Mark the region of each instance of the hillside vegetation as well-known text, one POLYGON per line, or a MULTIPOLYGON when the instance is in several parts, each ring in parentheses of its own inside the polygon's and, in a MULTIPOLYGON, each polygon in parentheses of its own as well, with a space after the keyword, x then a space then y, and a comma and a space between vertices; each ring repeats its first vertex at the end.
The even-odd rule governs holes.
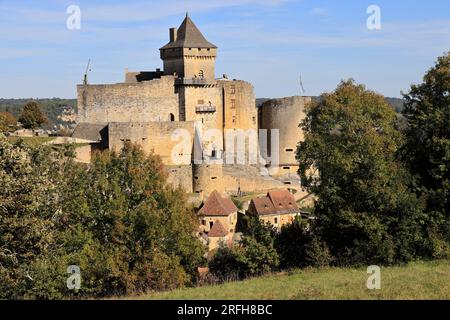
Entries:
POLYGON ((37 102, 40 106, 42 110, 48 118, 48 123, 43 126, 45 129, 49 129, 59 125, 64 125, 66 126, 72 123, 66 121, 61 117, 65 112, 70 111, 76 112, 77 108, 77 103, 76 99, 62 99, 58 98, 44 99, 0 99, 0 112, 9 112, 17 118, 19 118, 20 115, 24 106, 28 102, 33 101, 37 102))
POLYGON ((381 290, 369 290, 366 286, 366 282, 369 276, 364 268, 329 268, 296 270, 290 273, 279 273, 239 282, 231 282, 219 285, 177 290, 161 293, 155 293, 131 298, 135 299, 205 300, 210 299, 220 300, 235 299, 241 300, 252 299, 258 300, 271 299, 275 300, 320 299, 450 299, 450 261, 445 260, 430 262, 415 262, 402 266, 381 268, 381 290))

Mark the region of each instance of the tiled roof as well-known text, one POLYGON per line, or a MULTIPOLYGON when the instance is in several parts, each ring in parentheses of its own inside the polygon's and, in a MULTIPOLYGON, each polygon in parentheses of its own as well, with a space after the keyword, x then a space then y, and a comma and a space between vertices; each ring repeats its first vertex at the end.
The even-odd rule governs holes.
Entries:
POLYGON ((208 233, 208 237, 225 237, 227 234, 228 236, 228 231, 227 231, 219 220, 216 220, 208 233))
POLYGON ((170 42, 161 48, 161 50, 173 48, 217 48, 215 45, 207 41, 200 31, 196 26, 192 20, 187 16, 186 17, 180 26, 177 32, 177 38, 175 42, 170 42))
POLYGON ((268 192, 266 197, 256 198, 252 199, 249 208, 250 211, 254 211, 259 215, 283 214, 294 213, 299 212, 299 208, 297 204, 293 195, 287 190, 275 190, 268 192))
POLYGON ((268 197, 263 197, 261 198, 256 198, 252 200, 253 204, 254 207, 259 215, 272 214, 275 210, 275 209, 272 203, 268 197))
POLYGON ((215 189, 211 194, 205 202, 201 209, 199 210, 198 214, 205 216, 227 216, 232 213, 238 211, 238 208, 234 204, 230 198, 223 198, 215 189))
POLYGON ((297 212, 299 209, 294 197, 288 190, 273 190, 275 191, 270 191, 268 192, 268 196, 273 204, 278 213, 288 213, 297 212))

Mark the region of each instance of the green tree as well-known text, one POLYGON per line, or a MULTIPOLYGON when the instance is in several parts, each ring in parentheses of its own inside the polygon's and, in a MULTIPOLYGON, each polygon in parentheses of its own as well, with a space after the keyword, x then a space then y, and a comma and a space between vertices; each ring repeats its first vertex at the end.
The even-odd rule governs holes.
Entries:
POLYGON ((417 85, 412 85, 410 91, 404 95, 405 108, 403 113, 408 122, 407 137, 407 143, 402 156, 410 166, 411 172, 418 176, 417 192, 426 196, 427 200, 427 210, 429 214, 429 220, 432 224, 428 231, 436 236, 436 241, 450 241, 450 139, 450 52, 438 58, 437 62, 425 75, 421 84, 417 85))
POLYGON ((166 184, 166 176, 161 160, 155 155, 146 156, 138 146, 127 144, 120 153, 103 153, 95 155, 91 166, 84 177, 72 179, 78 185, 79 195, 69 200, 73 202, 70 206, 69 219, 82 222, 101 249, 99 249, 107 259, 100 259, 100 269, 94 274, 96 280, 105 283, 100 294, 124 293, 140 291, 168 289, 191 284, 195 279, 197 267, 202 264, 205 250, 195 236, 195 232, 198 225, 193 209, 188 206, 184 193, 180 190, 174 190, 166 184), (84 212, 80 212, 80 208, 84 208, 84 212))
POLYGON ((263 223, 261 219, 257 216, 248 214, 243 217, 242 222, 242 232, 248 236, 254 239, 258 242, 266 246, 273 246, 274 242, 277 232, 277 228, 272 225, 273 224, 267 223, 263 223))
POLYGON ((331 256, 327 246, 318 236, 314 231, 314 225, 307 223, 298 216, 293 222, 285 225, 281 228, 281 232, 277 236, 275 242, 275 247, 280 257, 280 266, 284 268, 306 267, 309 266, 319 267, 329 265, 331 261, 331 256))
POLYGON ((209 266, 212 273, 223 279, 231 278, 232 279, 236 277, 241 278, 262 274, 271 271, 278 267, 279 263, 279 259, 278 254, 274 248, 274 241, 276 233, 276 229, 270 224, 263 224, 257 216, 247 215, 243 217, 242 230, 245 235, 240 244, 231 248, 224 246, 220 247, 209 262, 209 266))
POLYGON ((48 146, 30 147, 19 140, 13 144, 4 137, 0 136, 0 248, 0 298, 58 299, 76 296, 100 296, 176 288, 194 283, 197 267, 203 264, 205 249, 195 237, 197 225, 193 209, 186 205, 186 198, 182 190, 173 190, 166 184, 165 175, 160 159, 153 155, 147 156, 139 147, 127 144, 120 154, 106 152, 97 154, 89 167, 73 162, 74 151, 71 147, 55 149, 48 146), (66 287, 68 265, 79 265, 82 275, 82 288, 77 294, 66 287))
POLYGON ((42 111, 38 103, 33 101, 27 103, 24 107, 20 116, 19 121, 23 126, 24 128, 34 130, 36 129, 48 121, 46 115, 42 111))
POLYGON ((45 256, 53 256, 57 250, 55 241, 57 234, 55 227, 61 214, 61 203, 58 196, 59 183, 65 162, 63 154, 53 150, 49 147, 43 146, 32 148, 20 141, 13 144, 0 134, 0 196, 0 281, 3 287, 0 291, 0 298, 20 298, 26 295, 28 288, 32 287, 36 277, 34 270, 37 260, 45 256))
POLYGON ((0 132, 12 132, 16 130, 17 128, 17 120, 11 113, 7 112, 0 112, 0 132))
POLYGON ((308 107, 306 120, 302 123, 305 134, 305 141, 300 143, 297 150, 297 158, 300 164, 299 172, 304 186, 318 197, 314 212, 318 219, 318 231, 327 244, 337 264, 391 263, 408 260, 428 254, 426 245, 427 233, 424 226, 427 218, 423 211, 423 203, 409 188, 411 177, 397 158, 397 154, 404 141, 402 134, 396 127, 396 115, 383 97, 350 80, 342 82, 333 93, 322 94, 321 99, 308 107))
POLYGON ((233 279, 231 280, 242 279, 247 277, 260 275, 271 271, 278 267, 279 263, 278 255, 273 246, 267 246, 250 237, 245 236, 240 245, 230 248, 226 246, 221 246, 209 262, 209 267, 211 272, 222 280, 233 279))

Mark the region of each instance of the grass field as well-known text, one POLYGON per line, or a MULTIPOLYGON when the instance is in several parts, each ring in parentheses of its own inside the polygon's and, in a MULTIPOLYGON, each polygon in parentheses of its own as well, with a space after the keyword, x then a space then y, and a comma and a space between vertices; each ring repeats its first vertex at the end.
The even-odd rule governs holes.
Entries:
POLYGON ((232 282, 219 285, 184 289, 161 293, 155 293, 131 298, 135 299, 162 299, 185 300, 197 299, 201 300, 214 299, 220 300, 235 299, 253 299, 258 300, 273 299, 399 299, 450 299, 450 261, 416 262, 403 266, 381 268, 381 290, 368 290, 366 284, 369 275, 365 268, 352 269, 342 268, 310 269, 298 270, 288 274, 284 273, 274 274, 239 282, 232 282))

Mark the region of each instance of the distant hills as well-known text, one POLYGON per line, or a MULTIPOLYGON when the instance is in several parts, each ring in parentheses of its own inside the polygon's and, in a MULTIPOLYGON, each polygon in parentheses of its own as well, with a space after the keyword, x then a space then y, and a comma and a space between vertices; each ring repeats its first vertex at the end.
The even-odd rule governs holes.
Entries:
MULTIPOLYGON (((68 99, 52 98, 50 99, 0 99, 0 112, 9 112, 18 118, 19 117, 23 107, 28 101, 35 101, 39 103, 49 119, 49 123, 43 127, 46 129, 72 128, 75 123, 75 116, 77 112, 77 99, 68 99)), ((403 109, 403 99, 387 97, 386 100, 394 109, 399 114, 403 109)), ((262 105, 266 101, 270 98, 259 98, 255 100, 258 107, 262 105)), ((319 97, 313 97, 313 99, 319 99, 319 97)))

